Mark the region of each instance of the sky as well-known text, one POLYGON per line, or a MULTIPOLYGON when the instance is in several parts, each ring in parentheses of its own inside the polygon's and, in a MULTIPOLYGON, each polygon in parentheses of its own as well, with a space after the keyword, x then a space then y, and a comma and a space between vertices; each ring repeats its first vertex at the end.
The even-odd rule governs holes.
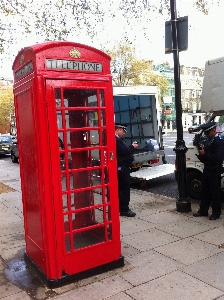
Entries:
MULTIPOLYGON (((189 27, 188 36, 188 50, 179 53, 180 64, 189 67, 195 66, 200 68, 204 68, 206 60, 224 56, 224 43, 222 42, 224 23, 224 0, 220 0, 219 6, 216 0, 208 0, 209 6, 209 14, 204 16, 202 12, 198 12, 193 6, 194 0, 176 0, 176 8, 178 13, 178 17, 188 16, 188 23, 189 27)), ((136 50, 136 55, 141 58, 153 60, 157 65, 166 61, 173 65, 173 54, 165 54, 165 21, 170 20, 170 16, 153 15, 151 23, 147 25, 148 27, 148 35, 149 39, 146 39, 143 33, 142 28, 145 24, 134 25, 131 29, 129 27, 125 27, 119 19, 119 10, 117 13, 117 22, 112 24, 106 21, 103 31, 98 33, 98 38, 92 39, 83 33, 75 37, 71 36, 70 40, 77 42, 82 43, 98 48, 105 45, 105 41, 109 39, 108 47, 119 41, 122 36, 124 30, 129 30, 128 35, 132 44, 136 50)), ((12 52, 12 57, 9 59, 2 58, 0 68, 0 77, 12 78, 12 66, 16 53, 22 48, 26 46, 32 45, 36 42, 34 38, 24 39, 21 35, 21 39, 13 46, 16 50, 12 52)))

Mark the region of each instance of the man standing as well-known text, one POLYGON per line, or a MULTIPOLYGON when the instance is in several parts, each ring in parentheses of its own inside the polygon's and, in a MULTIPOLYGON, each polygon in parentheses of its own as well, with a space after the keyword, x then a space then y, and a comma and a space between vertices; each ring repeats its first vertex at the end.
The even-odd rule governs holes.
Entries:
POLYGON ((199 126, 204 132, 206 139, 199 145, 198 150, 198 154, 196 154, 200 161, 204 164, 204 168, 202 178, 202 182, 201 201, 199 210, 192 215, 195 217, 208 216, 208 212, 210 204, 212 204, 212 213, 208 220, 215 220, 219 218, 221 213, 221 197, 220 193, 221 177, 221 169, 224 157, 224 143, 216 134, 216 122, 210 122, 199 126))
POLYGON ((118 179, 118 194, 119 200, 120 216, 135 217, 136 213, 130 210, 129 206, 130 198, 130 169, 132 165, 133 159, 134 161, 133 154, 134 150, 139 146, 135 141, 132 145, 127 145, 126 140, 125 142, 124 136, 127 131, 126 129, 127 127, 121 124, 115 124, 116 151, 117 157, 118 179))

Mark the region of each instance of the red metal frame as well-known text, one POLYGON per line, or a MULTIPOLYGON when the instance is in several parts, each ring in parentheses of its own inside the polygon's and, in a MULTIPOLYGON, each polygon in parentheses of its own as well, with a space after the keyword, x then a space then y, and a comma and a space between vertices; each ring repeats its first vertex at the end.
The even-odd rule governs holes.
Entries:
POLYGON ((45 275, 48 280, 59 280, 64 274, 71 275, 103 265, 121 261, 120 229, 119 220, 115 141, 114 136, 114 119, 111 75, 110 74, 110 58, 104 53, 96 49, 80 44, 68 42, 50 42, 25 48, 18 53, 13 66, 15 82, 14 88, 17 130, 19 148, 26 246, 26 254, 32 261, 45 275), (61 59, 64 65, 59 64, 61 59))

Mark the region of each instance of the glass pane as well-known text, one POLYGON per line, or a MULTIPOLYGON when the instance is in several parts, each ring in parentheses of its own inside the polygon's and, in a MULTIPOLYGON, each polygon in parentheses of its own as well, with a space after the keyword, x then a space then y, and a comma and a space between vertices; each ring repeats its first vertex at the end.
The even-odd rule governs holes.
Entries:
POLYGON ((79 228, 84 228, 98 224, 104 223, 103 212, 103 207, 99 208, 97 208, 84 211, 76 213, 72 213, 72 230, 81 229, 79 228))
POLYGON ((112 226, 110 223, 107 227, 107 230, 108 240, 112 240, 112 226))
POLYGON ((74 193, 70 193, 70 196, 71 208, 73 211, 75 208, 75 202, 74 193))
POLYGON ((100 169, 91 170, 87 170, 79 172, 74 172, 70 173, 70 189, 76 189, 83 188, 100 185, 102 184, 101 177, 101 169, 99 168, 100 169))
MULTIPOLYGON (((59 149, 59 151, 64 150, 64 139, 63 134, 62 132, 58 132, 59 149)), ((63 166, 65 167, 64 157, 64 153, 60 153, 59 156, 60 154, 60 160, 61 170, 64 170, 63 166)))
POLYGON ((58 132, 59 147, 60 150, 64 150, 64 140, 63 133, 62 132, 58 132))
MULTIPOLYGON (((84 110, 67 110, 65 111, 66 121, 66 128, 69 129, 74 128, 93 127, 97 127, 99 126, 98 119, 99 121, 98 114, 98 110, 88 110, 82 109, 84 110)), ((101 121, 102 125, 105 124, 105 112, 103 111, 101 111, 101 121)))
POLYGON ((102 132, 102 146, 106 146, 107 144, 107 138, 106 133, 106 129, 103 129, 102 132))
POLYGON ((69 232, 69 222, 68 215, 64 215, 64 230, 65 232, 69 232))
POLYGON ((100 150, 98 149, 94 150, 85 150, 77 151, 69 153, 69 168, 72 169, 86 168, 87 167, 100 166, 100 150))
POLYGON ((83 191, 77 192, 72 192, 71 195, 71 210, 83 208, 96 205, 99 205, 103 203, 102 200, 102 188, 95 188, 97 189, 83 191))
POLYGON ((98 146, 100 138, 99 139, 100 134, 100 130, 92 130, 84 131, 80 130, 80 131, 67 132, 67 148, 70 149, 80 148, 87 147, 91 147, 98 146))
POLYGON ((64 158, 64 154, 60 154, 60 165, 61 171, 64 171, 66 168, 66 164, 64 158))
POLYGON ((105 221, 111 221, 111 206, 109 206, 107 207, 106 216, 107 220, 105 221))
POLYGON ((57 111, 57 123, 58 129, 62 129, 62 112, 61 111, 57 111))
POLYGON ((67 234, 65 237, 65 240, 66 252, 71 252, 70 239, 70 238, 67 234))
POLYGON ((100 106, 105 106, 104 94, 104 90, 100 90, 100 106))
POLYGON ((56 107, 61 107, 61 94, 60 89, 55 89, 55 97, 56 107))
POLYGON ((73 174, 75 173, 69 173, 70 183, 70 190, 73 190, 75 188, 74 183, 75 182, 73 174))
POLYGON ((61 177, 62 191, 66 191, 66 175, 64 174, 62 174, 61 177))
POLYGON ((109 187, 106 187, 105 190, 105 196, 106 200, 105 198, 106 202, 108 202, 110 201, 110 196, 109 187))
POLYGON ((62 185, 62 190, 63 192, 66 191, 74 190, 74 186, 75 182, 74 178, 73 173, 71 174, 67 173, 69 174, 63 174, 61 175, 62 181, 61 179, 62 185), (66 180, 67 176, 69 180, 68 181, 66 180))
POLYGON ((74 244, 74 250, 76 250, 85 247, 100 243, 104 242, 106 241, 105 236, 104 228, 105 227, 101 226, 99 227, 84 231, 85 232, 75 233, 73 234, 74 244))
POLYGON ((108 179, 108 175, 109 171, 108 173, 108 168, 105 168, 104 171, 104 183, 107 184, 108 184, 109 180, 108 179))
POLYGON ((85 89, 87 90, 75 89, 65 89, 63 93, 65 107, 88 107, 97 106, 97 101, 96 90, 91 90, 85 89))
POLYGON ((63 206, 63 210, 64 212, 68 211, 68 195, 67 194, 63 194, 62 197, 63 206))
POLYGON ((102 188, 97 188, 93 190, 94 201, 94 205, 102 204, 103 203, 102 198, 102 188))
POLYGON ((101 126, 105 126, 106 124, 105 118, 105 114, 106 114, 104 110, 101 110, 101 126))
POLYGON ((99 130, 90 130, 89 132, 90 140, 90 144, 91 146, 95 146, 99 145, 99 130))

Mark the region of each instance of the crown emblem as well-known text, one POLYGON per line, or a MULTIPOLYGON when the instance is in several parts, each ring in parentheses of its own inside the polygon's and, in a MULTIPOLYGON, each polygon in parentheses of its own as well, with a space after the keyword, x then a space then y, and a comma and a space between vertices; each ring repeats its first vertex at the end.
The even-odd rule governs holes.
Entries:
POLYGON ((25 60, 25 59, 24 55, 21 55, 20 60, 20 65, 23 65, 25 60))
POLYGON ((75 48, 74 48, 70 50, 69 53, 71 57, 76 58, 80 58, 81 57, 81 53, 75 48))

